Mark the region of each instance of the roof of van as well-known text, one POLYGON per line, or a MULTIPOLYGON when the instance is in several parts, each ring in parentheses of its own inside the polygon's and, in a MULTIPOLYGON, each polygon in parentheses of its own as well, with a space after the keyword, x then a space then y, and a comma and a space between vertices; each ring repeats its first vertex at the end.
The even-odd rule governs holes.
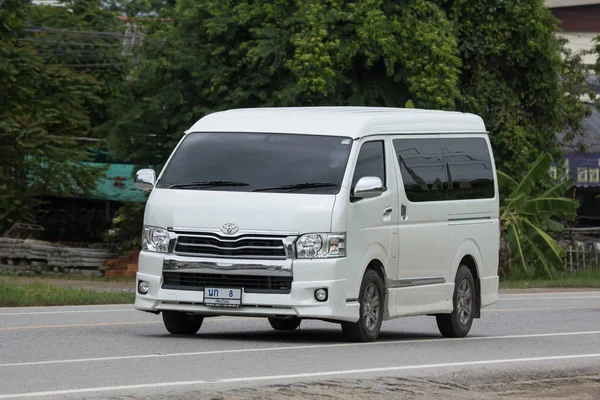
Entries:
POLYGON ((388 133, 439 133, 443 132, 462 133, 487 133, 482 117, 473 114, 434 110, 399 108, 369 107, 345 107, 286 107, 233 109, 210 114, 197 121, 186 133, 197 132, 242 132, 285 133, 331 135, 358 138, 369 134, 388 133))

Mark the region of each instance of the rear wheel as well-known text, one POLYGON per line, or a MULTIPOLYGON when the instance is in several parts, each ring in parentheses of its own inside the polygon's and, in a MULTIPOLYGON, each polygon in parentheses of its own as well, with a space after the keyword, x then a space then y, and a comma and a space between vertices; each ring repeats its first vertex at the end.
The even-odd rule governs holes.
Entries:
POLYGON ((445 337, 457 338, 466 336, 469 332, 472 325, 474 312, 476 291, 473 277, 468 267, 461 265, 457 272, 453 297, 453 312, 450 314, 442 314, 436 315, 436 321, 441 334, 445 337))
POLYGON ((280 331, 291 331, 295 330, 299 327, 301 323, 301 319, 297 317, 293 317, 291 318, 268 318, 270 324, 273 329, 280 331))
POLYGON ((162 316, 164 325, 168 332, 172 334, 183 335, 192 335, 197 333, 201 326, 204 318, 202 316, 192 315, 183 312, 171 311, 163 311, 162 316))
POLYGON ((364 275, 359 296, 360 312, 360 317, 358 321, 354 323, 348 322, 343 322, 342 326, 343 334, 349 341, 364 342, 374 341, 378 338, 383 320, 384 294, 383 284, 378 274, 375 271, 368 269, 364 275))

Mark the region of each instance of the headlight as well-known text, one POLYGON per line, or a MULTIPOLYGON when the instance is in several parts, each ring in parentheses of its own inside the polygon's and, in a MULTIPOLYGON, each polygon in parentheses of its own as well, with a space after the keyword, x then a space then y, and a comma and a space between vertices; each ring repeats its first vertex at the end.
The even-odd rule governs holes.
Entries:
POLYGON ((297 258, 301 259, 322 258, 334 258, 345 257, 345 234, 338 234, 319 233, 315 234, 306 234, 301 236, 296 242, 296 250, 297 258))
POLYGON ((169 232, 162 228, 146 226, 143 229, 142 242, 142 246, 143 250, 166 253, 168 251, 169 239, 169 232))

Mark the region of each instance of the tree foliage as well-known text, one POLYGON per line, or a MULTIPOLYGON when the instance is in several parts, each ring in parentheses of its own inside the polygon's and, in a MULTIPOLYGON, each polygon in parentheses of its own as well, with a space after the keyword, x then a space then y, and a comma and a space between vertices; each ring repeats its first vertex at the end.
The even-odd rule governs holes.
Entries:
POLYGON ((194 120, 210 112, 235 107, 313 105, 403 105, 411 98, 416 106, 446 109, 453 109, 460 94, 458 87, 460 59, 455 36, 443 9, 433 2, 420 0, 408 7, 394 2, 370 1, 259 1, 249 2, 195 1, 183 0, 178 3, 172 14, 173 22, 165 22, 152 34, 145 37, 140 64, 134 70, 130 94, 114 102, 114 118, 109 124, 113 148, 134 156, 136 162, 156 165, 164 160, 183 131, 194 120), (125 113, 121 112, 125 104, 129 105, 125 113))
POLYGON ((556 137, 558 132, 566 132, 565 141, 571 141, 583 133, 582 118, 590 113, 579 100, 581 95, 589 89, 584 80, 585 75, 580 56, 569 51, 564 40, 556 37, 556 21, 542 0, 522 1, 506 1, 498 0, 486 1, 458 0, 453 2, 450 14, 456 24, 463 62, 460 87, 463 95, 458 108, 462 111, 472 112, 482 116, 490 131, 498 164, 505 171, 519 176, 528 169, 529 163, 545 152, 559 157, 560 149, 556 137))
MULTIPOLYGON (((598 79, 598 83, 600 83, 600 35, 593 39, 593 44, 594 42, 593 48, 590 50, 591 54, 595 55, 596 57, 596 61, 594 66, 593 67, 595 74, 598 79)), ((597 106, 600 108, 600 98, 599 96, 595 96, 597 106)))
MULTIPOLYGON (((512 257, 508 257, 507 262, 513 261, 512 266, 519 266, 527 272, 532 268, 537 269, 536 273, 545 273, 551 277, 555 270, 564 266, 564 250, 558 244, 547 232, 561 232, 563 228, 562 221, 573 221, 576 217, 576 212, 579 205, 577 201, 564 197, 565 193, 573 186, 573 178, 557 183, 545 190, 540 190, 538 182, 547 179, 548 171, 553 158, 547 153, 540 156, 518 182, 505 173, 498 171, 499 183, 502 189, 508 191, 509 195, 502 199, 501 210, 502 238, 509 246, 512 257)), ((501 268, 502 271, 508 272, 507 268, 501 268)))
POLYGON ((388 0, 258 0, 252 1, 180 0, 168 14, 170 20, 153 24, 153 31, 146 36, 128 93, 112 103, 112 119, 104 127, 110 134, 112 148, 142 164, 161 164, 184 130, 206 113, 235 107, 317 105, 356 105, 401 106, 413 103, 415 107, 474 112, 483 117, 491 134, 498 165, 508 172, 519 176, 543 151, 558 155, 557 133, 567 131, 567 141, 582 133, 581 119, 588 111, 578 99, 586 89, 578 56, 569 53, 555 35, 556 22, 542 0, 409 0, 400 2, 388 0))
POLYGON ((115 248, 118 252, 123 253, 130 251, 139 249, 141 246, 141 236, 140 234, 144 216, 145 204, 141 203, 124 203, 117 211, 111 222, 111 228, 106 231, 104 237, 104 241, 115 248))
MULTIPOLYGON (((582 119, 590 111, 578 99, 588 90, 580 57, 567 51, 564 41, 556 37, 556 22, 542 0, 241 0, 237 1, 209 0, 65 0, 66 7, 30 7, 25 1, 5 0, 0 14, 1 52, 0 63, 0 148, 6 156, 0 167, 2 224, 18 219, 32 219, 41 195, 47 192, 84 191, 91 187, 95 175, 79 163, 84 157, 72 138, 94 134, 107 139, 113 152, 140 165, 161 166, 186 128, 207 113, 237 107, 327 105, 399 106, 473 112, 483 117, 489 130, 499 168, 518 179, 541 154, 559 155, 560 145, 555 134, 565 131, 564 141, 573 141, 583 130, 582 119), (115 18, 117 14, 129 16, 145 36, 132 64, 119 45, 126 27, 115 18)), ((545 202, 533 202, 540 210, 545 202)), ((594 50, 600 55, 600 41, 594 50)))
MULTIPOLYGON (((61 64, 77 72, 92 76, 96 82, 96 95, 103 101, 87 104, 90 113, 92 129, 85 133, 94 134, 94 128, 108 119, 106 104, 109 99, 119 96, 121 91, 125 89, 126 78, 130 68, 130 57, 126 55, 122 44, 127 27, 126 23, 117 18, 116 13, 105 8, 101 0, 62 0, 64 6, 59 7, 39 6, 30 8, 25 21, 28 26, 28 36, 24 38, 48 64, 61 64)), ((132 40, 135 33, 128 33, 132 40)))
POLYGON ((50 64, 31 46, 20 40, 24 34, 23 21, 27 19, 30 9, 26 3, 21 1, 7 1, 2 6, 0 17, 0 128, 0 152, 2 156, 0 163, 0 232, 15 222, 32 222, 44 195, 51 194, 72 195, 91 191, 100 172, 81 163, 87 158, 86 152, 78 146, 74 138, 90 130, 90 117, 88 106, 101 101, 97 96, 99 89, 97 81, 90 75, 74 71, 59 64, 50 64))

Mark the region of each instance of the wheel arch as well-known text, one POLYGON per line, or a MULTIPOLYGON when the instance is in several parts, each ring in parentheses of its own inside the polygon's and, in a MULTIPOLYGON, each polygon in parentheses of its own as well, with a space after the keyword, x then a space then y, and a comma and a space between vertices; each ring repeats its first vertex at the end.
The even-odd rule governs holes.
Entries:
POLYGON ((367 270, 372 270, 377 273, 380 278, 382 282, 384 295, 384 303, 383 301, 384 309, 383 320, 389 319, 389 294, 388 287, 387 274, 384 266, 382 262, 378 259, 372 259, 368 264, 363 273, 363 277, 367 270))
POLYGON ((460 261, 459 266, 463 265, 467 267, 471 273, 475 286, 475 308, 473 311, 473 318, 480 318, 481 314, 481 283, 476 261, 472 255, 468 254, 464 255, 460 261))
POLYGON ((361 260, 361 267, 355 276, 352 292, 354 296, 359 297, 362 281, 368 268, 374 270, 379 276, 382 281, 384 296, 384 319, 389 319, 389 302, 388 279, 388 273, 389 271, 386 267, 386 261, 389 255, 384 246, 379 243, 372 243, 365 252, 361 260))
POLYGON ((480 318, 481 310, 481 266, 483 261, 480 248, 476 241, 470 238, 462 243, 455 255, 452 266, 452 272, 451 279, 454 281, 459 267, 464 264, 470 271, 473 277, 476 291, 474 317, 476 318, 480 318))

